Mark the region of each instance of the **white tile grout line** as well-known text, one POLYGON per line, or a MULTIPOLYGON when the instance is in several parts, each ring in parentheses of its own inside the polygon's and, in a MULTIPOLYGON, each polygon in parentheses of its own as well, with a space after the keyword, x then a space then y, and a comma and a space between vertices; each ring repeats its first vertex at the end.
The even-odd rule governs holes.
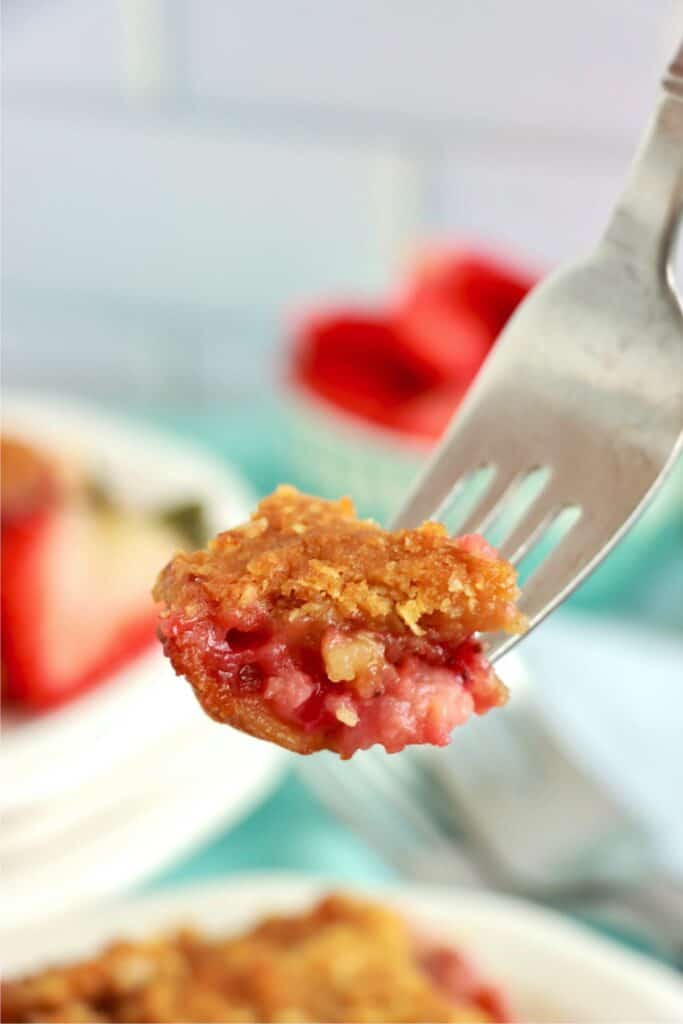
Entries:
POLYGON ((455 113, 452 117, 419 115, 386 108, 355 109, 351 107, 273 100, 206 97, 181 90, 140 91, 133 96, 109 87, 83 87, 53 83, 4 82, 4 112, 41 116, 90 117, 126 120, 132 125, 146 124, 167 125, 202 134, 248 137, 325 145, 342 144, 377 146, 378 142, 418 149, 474 151, 486 155, 514 148, 527 154, 539 153, 570 160, 585 167, 587 163, 596 166, 622 161, 631 156, 636 139, 607 135, 600 131, 586 133, 563 129, 543 119, 534 124, 513 123, 508 120, 478 118, 476 122, 455 113))

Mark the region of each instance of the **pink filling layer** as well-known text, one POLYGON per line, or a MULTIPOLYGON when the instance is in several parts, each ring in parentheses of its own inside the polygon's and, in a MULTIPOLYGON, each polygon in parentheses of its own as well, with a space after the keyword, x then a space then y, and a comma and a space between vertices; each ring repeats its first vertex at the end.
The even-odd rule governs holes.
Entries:
POLYGON ((456 1005, 465 1001, 475 1004, 493 1020, 502 1024, 513 1020, 507 1000, 500 989, 484 980, 470 961, 460 953, 448 947, 427 945, 420 956, 420 962, 423 969, 431 978, 434 984, 456 1005))
POLYGON ((303 622, 269 630, 267 623, 250 618, 226 629, 204 621, 166 621, 165 642, 169 647, 186 645, 201 652, 205 674, 211 681, 213 709, 220 705, 220 693, 236 696, 261 694, 263 701, 280 720, 306 732, 323 731, 332 745, 344 758, 378 743, 392 754, 411 744, 447 745, 452 728, 504 701, 505 692, 482 653, 479 644, 471 639, 453 647, 429 637, 375 635, 384 650, 384 658, 360 687, 354 681, 334 682, 327 677, 321 650, 339 637, 355 635, 329 628, 322 632, 303 622))
POLYGON ((440 746, 448 744, 452 729, 466 720, 475 709, 472 694, 463 685, 462 679, 450 670, 432 667, 421 662, 416 658, 410 658, 400 666, 396 683, 381 696, 363 700, 351 699, 359 720, 357 725, 344 728, 339 735, 338 750, 344 756, 349 756, 358 749, 365 749, 379 743, 390 753, 398 752, 410 744, 427 743, 440 746))

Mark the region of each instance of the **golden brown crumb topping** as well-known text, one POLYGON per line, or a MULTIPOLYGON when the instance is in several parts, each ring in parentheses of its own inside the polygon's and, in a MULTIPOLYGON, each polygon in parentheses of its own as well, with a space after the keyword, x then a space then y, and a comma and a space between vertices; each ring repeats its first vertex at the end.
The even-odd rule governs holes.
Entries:
POLYGON ((351 500, 327 501, 305 495, 286 485, 261 502, 248 523, 218 535, 205 551, 178 555, 159 577, 154 596, 168 607, 192 618, 210 606, 213 614, 229 619, 236 608, 262 607, 271 618, 288 622, 307 617, 333 624, 361 623, 367 630, 411 631, 416 636, 433 627, 451 641, 491 629, 520 629, 521 617, 513 606, 518 593, 513 567, 502 560, 473 553, 448 536, 443 525, 429 521, 416 530, 384 531, 371 521, 358 520, 351 500))
POLYGON ((329 896, 305 914, 268 918, 237 938, 211 939, 187 930, 151 941, 120 941, 90 960, 65 967, 49 969, 6 985, 3 1003, 3 1021, 82 1022, 124 1021, 129 1022, 357 1022, 482 1021, 490 1019, 480 1007, 472 990, 454 1001, 452 989, 442 992, 421 965, 411 933, 399 915, 378 906, 340 896, 329 896))

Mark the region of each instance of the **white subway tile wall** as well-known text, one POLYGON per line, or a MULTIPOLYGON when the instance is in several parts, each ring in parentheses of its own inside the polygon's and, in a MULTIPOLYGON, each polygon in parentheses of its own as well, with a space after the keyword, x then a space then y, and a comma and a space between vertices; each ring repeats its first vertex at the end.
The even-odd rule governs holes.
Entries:
POLYGON ((69 86, 89 90, 106 87, 116 90, 121 85, 124 66, 122 22, 119 3, 115 0, 30 0, 23 2, 10 1, 3 6, 3 76, 6 83, 49 88, 69 86))
POLYGON ((659 23, 667 5, 656 0, 581 0, 571 3, 524 0, 323 0, 229 0, 225 3, 195 0, 187 23, 189 76, 198 94, 355 111, 410 115, 438 124, 456 145, 460 121, 480 123, 482 130, 529 128, 543 133, 630 141, 642 120, 657 73, 659 23))
POLYGON ((665 0, 575 0, 570 4, 533 0, 152 0, 25 0, 7 3, 4 18, 4 282, 4 379, 8 386, 57 388, 94 395, 190 403, 256 394, 273 386, 287 311, 322 300, 380 295, 409 247, 433 236, 480 239, 542 268, 581 251, 600 230, 652 101, 658 72, 675 42, 675 17, 681 5, 665 0))
POLYGON ((159 302, 186 302, 204 308, 252 309, 263 301, 269 306, 338 288, 352 289, 372 275, 377 260, 376 241, 373 177, 382 172, 372 146, 358 150, 351 145, 331 142, 314 146, 295 139, 284 144, 233 131, 196 131, 184 124, 135 111, 122 118, 105 118, 93 112, 68 114, 44 110, 5 115, 5 172, 8 201, 5 213, 5 235, 12 278, 47 288, 113 295, 159 302))

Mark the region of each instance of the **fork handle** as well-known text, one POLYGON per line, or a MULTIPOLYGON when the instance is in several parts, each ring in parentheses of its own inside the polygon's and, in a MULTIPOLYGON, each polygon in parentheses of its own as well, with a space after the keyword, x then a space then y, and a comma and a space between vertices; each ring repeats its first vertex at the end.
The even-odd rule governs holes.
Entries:
POLYGON ((683 969, 683 884, 677 879, 671 879, 661 876, 653 879, 624 893, 623 898, 625 906, 631 909, 653 928, 654 932, 667 942, 671 952, 675 956, 679 969, 683 969))
POLYGON ((683 205, 683 41, 663 77, 661 94, 651 122, 632 165, 622 197, 613 214, 605 235, 607 244, 618 248, 629 261, 648 264, 661 273, 665 272, 669 262, 683 205))
MULTIPOLYGON (((679 970, 683 970, 683 883, 676 879, 666 878, 662 876, 640 884, 602 887, 599 883, 592 895, 577 901, 581 911, 589 913, 598 920, 628 923, 640 929, 656 944, 659 949, 679 970)), ((574 909, 571 900, 557 899, 553 905, 564 911, 574 909)))

